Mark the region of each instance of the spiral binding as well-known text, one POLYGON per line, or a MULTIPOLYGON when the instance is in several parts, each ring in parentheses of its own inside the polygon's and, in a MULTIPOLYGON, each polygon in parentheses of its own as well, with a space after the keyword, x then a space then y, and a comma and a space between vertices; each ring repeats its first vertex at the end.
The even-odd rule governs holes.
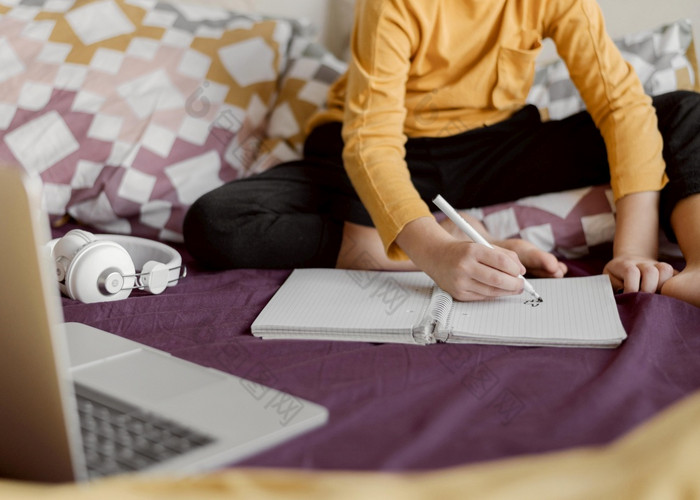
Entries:
POLYGON ((447 292, 436 286, 432 295, 429 307, 430 315, 432 320, 435 325, 435 330, 439 330, 440 326, 446 325, 453 303, 453 298, 447 292))

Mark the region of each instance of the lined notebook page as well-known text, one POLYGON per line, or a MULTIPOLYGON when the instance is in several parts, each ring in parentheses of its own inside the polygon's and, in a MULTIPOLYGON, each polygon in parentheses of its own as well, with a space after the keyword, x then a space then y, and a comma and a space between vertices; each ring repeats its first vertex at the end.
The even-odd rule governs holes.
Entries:
POLYGON ((267 338, 319 338, 337 340, 358 340, 382 342, 413 343, 413 327, 419 324, 429 302, 433 283, 424 273, 380 272, 354 271, 330 269, 299 269, 294 271, 264 309, 252 325, 253 334, 267 338))
POLYGON ((525 293, 518 296, 504 297, 487 301, 466 303, 455 302, 450 321, 450 334, 454 341, 481 341, 489 343, 497 343, 537 345, 575 345, 608 346, 618 345, 626 336, 620 320, 608 276, 592 276, 588 277, 557 279, 535 279, 529 280, 544 301, 534 308, 531 303, 531 297, 525 293))

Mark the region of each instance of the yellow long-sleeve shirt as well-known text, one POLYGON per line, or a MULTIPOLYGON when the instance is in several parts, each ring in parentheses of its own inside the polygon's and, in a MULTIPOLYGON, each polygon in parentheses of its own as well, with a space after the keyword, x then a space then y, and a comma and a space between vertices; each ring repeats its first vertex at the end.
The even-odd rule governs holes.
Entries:
POLYGON ((613 192, 616 199, 634 192, 659 190, 667 182, 655 112, 630 64, 626 63, 606 33, 602 14, 594 0, 358 0, 349 68, 329 91, 328 110, 311 120, 312 127, 329 120, 343 121, 344 159, 348 175, 376 225, 389 256, 396 259, 404 256, 394 241, 406 223, 431 213, 412 185, 405 160, 406 137, 446 136, 505 120, 524 105, 533 80, 536 58, 544 38, 552 38, 607 146, 613 192))

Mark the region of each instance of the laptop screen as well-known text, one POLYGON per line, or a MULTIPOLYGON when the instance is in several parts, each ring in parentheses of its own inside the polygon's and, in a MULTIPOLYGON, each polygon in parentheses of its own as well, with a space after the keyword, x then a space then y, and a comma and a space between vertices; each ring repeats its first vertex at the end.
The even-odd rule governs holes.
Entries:
POLYGON ((19 169, 0 166, 0 319, 0 393, 2 400, 0 407, 0 442, 0 476, 17 479, 54 482, 77 480, 73 457, 81 455, 70 450, 79 448, 79 428, 68 415, 76 414, 70 409, 74 403, 66 367, 65 348, 59 344, 53 330, 62 324, 62 314, 57 290, 42 249, 49 236, 48 221, 41 209, 39 188, 19 169))

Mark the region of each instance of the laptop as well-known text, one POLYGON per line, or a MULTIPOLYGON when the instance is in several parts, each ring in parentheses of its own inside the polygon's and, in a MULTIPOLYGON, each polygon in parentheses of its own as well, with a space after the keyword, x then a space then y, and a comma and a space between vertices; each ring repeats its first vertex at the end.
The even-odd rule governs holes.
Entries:
POLYGON ((329 415, 325 407, 214 369, 194 364, 130 340, 80 323, 64 323, 57 283, 44 247, 50 236, 48 221, 41 208, 40 183, 17 168, 0 167, 0 358, 0 477, 45 482, 81 481, 119 473, 188 474, 223 466, 240 460, 325 424, 329 415))

